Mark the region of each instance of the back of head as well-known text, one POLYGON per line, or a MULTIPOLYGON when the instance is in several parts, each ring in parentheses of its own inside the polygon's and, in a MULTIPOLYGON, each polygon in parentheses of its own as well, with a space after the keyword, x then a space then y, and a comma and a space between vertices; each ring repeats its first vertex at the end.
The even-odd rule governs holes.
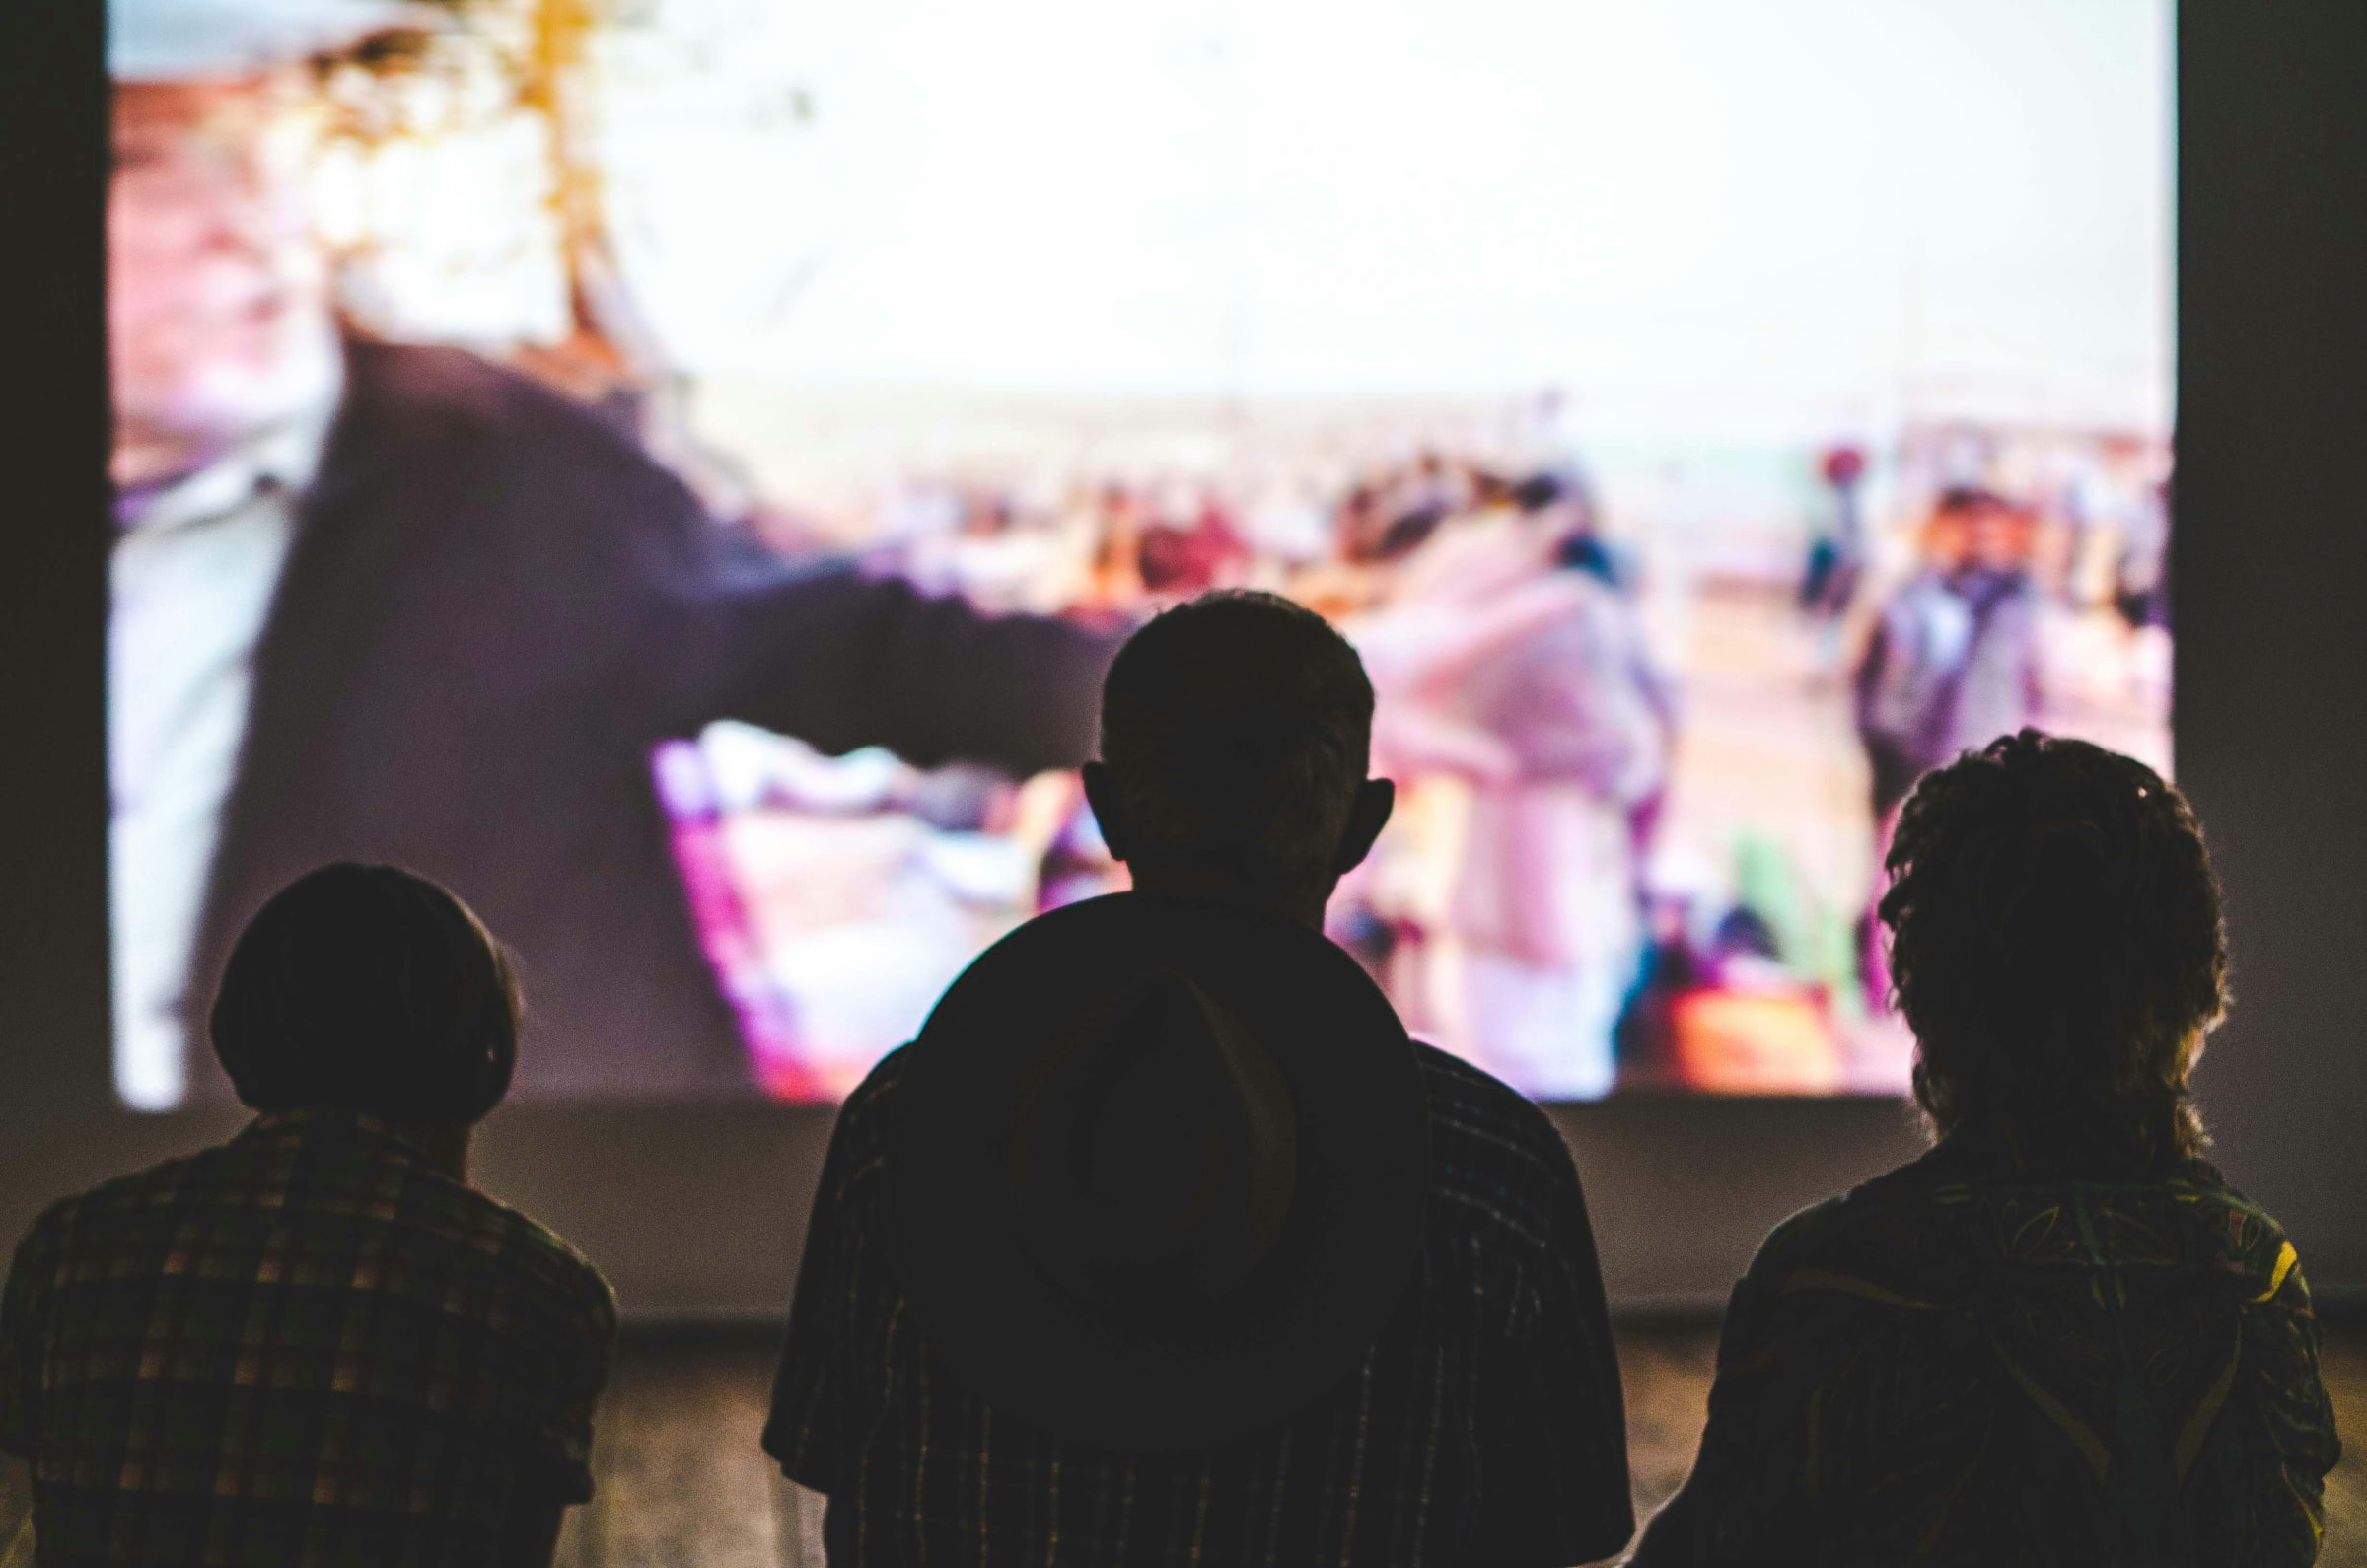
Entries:
POLYGON ((500 1102, 514 1069, 521 1008, 506 953, 465 904, 440 886, 394 867, 338 863, 308 873, 272 897, 250 922, 226 963, 210 1020, 213 1044, 242 1101, 259 1110, 335 1106, 428 1127, 472 1124, 500 1102))
POLYGON ((2188 1076, 2205 1033, 2225 1010, 2227 960, 2218 890, 2196 821, 2183 798, 2145 765, 2093 745, 2022 731, 1924 777, 1903 810, 1887 861, 1892 883, 1879 910, 1893 934, 1892 969, 1899 1002, 1918 1039, 1915 1095, 1938 1131, 1973 1126, 2002 1137, 2027 1158, 2086 1165, 2148 1166, 2200 1152, 2204 1137, 2188 1099, 2188 1076))
POLYGON ((1124 798, 1136 868, 1164 860, 1198 859, 1256 883, 1283 884, 1330 876, 1354 798, 1368 768, 1374 693, 1355 650, 1319 615, 1276 595, 1229 590, 1208 594, 1157 616, 1126 642, 1107 677, 1102 717, 1102 760, 1124 798))

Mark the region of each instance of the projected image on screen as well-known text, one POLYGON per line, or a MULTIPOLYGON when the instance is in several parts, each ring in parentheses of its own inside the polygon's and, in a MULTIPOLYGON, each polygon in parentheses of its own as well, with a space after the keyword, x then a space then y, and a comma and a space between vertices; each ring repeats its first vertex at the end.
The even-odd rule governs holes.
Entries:
POLYGON ((1331 905, 1331 934, 1375 972, 1414 1031, 1545 1099, 1627 1092, 1899 1093, 1909 1062, 1869 919, 1887 824, 1921 770, 2027 724, 2168 761, 2168 18, 2161 2, 1434 0, 783 6, 745 0, 274 3, 267 25, 155 29, 156 4, 116 0, 111 266, 119 515, 109 642, 118 1087, 144 1109, 228 1098, 202 1030, 214 972, 244 918, 287 878, 325 859, 394 860, 453 885, 516 950, 532 1012, 519 1082, 525 1097, 835 1099, 904 1037, 979 948, 1041 909, 1122 887, 1075 782, 1110 651, 1160 606, 1228 585, 1281 591, 1328 615, 1361 650, 1379 695, 1374 765, 1400 783, 1399 818, 1331 905))

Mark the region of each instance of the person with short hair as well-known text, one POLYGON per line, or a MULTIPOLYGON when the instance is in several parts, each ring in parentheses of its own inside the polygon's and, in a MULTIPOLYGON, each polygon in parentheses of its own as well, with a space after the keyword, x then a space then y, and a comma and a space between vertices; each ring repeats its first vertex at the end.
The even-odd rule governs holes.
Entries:
POLYGON ((1776 1228, 1732 1296, 1700 1453, 1689 1480, 1645 1532, 1632 1568, 1788 1563, 1873 1568, 2008 1564, 2156 1568, 2313 1563, 2323 1524, 2323 1479, 2340 1453, 2319 1366, 2319 1328, 2291 1240, 2206 1162, 2188 1074, 2227 1003, 2227 954, 2217 886, 2196 820, 2183 798, 2147 766, 2095 746, 2024 730, 1924 777, 1906 803, 1890 851, 1881 918, 1891 930, 1897 998, 1918 1040, 1913 1089, 1937 1142, 1924 1156, 1776 1228))
POLYGON ((1387 822, 1394 786, 1366 776, 1374 695, 1354 650, 1315 613, 1266 593, 1205 595, 1149 622, 1120 651, 1104 688, 1101 758, 1085 775, 1093 811, 1135 889, 1041 915, 989 950, 947 992, 916 1040, 885 1059, 843 1107, 821 1178, 764 1444, 790 1479, 828 1498, 824 1533, 832 1564, 1035 1562, 1561 1566, 1615 1553, 1632 1530, 1619 1384, 1586 1206, 1569 1151, 1542 1112, 1479 1070, 1409 1038, 1377 985, 1320 931, 1327 897, 1387 822))
POLYGON ((255 1120, 228 1143, 108 1182, 49 1207, 17 1250, 0 1301, 0 1448, 30 1460, 39 1562, 82 1565, 537 1565, 549 1562, 565 1506, 590 1500, 592 1413, 612 1358, 614 1301, 596 1267, 546 1228, 468 1185, 470 1130, 505 1097, 516 1064, 521 1003, 507 955, 466 906, 442 888, 394 867, 336 864, 308 873, 270 899, 247 927, 226 964, 210 1017, 213 1046, 255 1120))

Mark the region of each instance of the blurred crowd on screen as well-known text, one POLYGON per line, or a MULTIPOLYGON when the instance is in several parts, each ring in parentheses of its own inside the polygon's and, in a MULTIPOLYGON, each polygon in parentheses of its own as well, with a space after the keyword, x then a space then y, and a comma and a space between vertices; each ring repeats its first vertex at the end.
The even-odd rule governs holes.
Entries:
MULTIPOLYGON (((2033 419, 1903 417, 1873 437, 1749 449, 1739 477, 1680 407, 1659 407, 1648 455, 1596 435, 1558 392, 1440 417, 1331 409, 1318 432, 1232 400, 1163 412, 1100 398, 1051 413, 1022 397, 890 411, 876 431, 843 407, 798 426, 762 395, 698 382, 636 312, 618 240, 591 205, 595 139, 557 127, 589 103, 549 89, 593 43, 591 14, 564 7, 574 45, 505 26, 494 4, 407 55, 326 73, 315 225, 338 257, 342 311, 370 335, 484 347, 609 413, 684 477, 709 507, 792 557, 853 547, 876 569, 994 609, 1053 613, 1120 632, 1160 606, 1225 585, 1282 591, 1334 620, 1362 652, 1378 691, 1374 763, 1403 787, 1399 817, 1333 905, 1333 932, 1377 974, 1415 1031, 1542 1097, 1591 1098, 1620 1087, 1788 1093, 1903 1090, 1908 1057, 1867 907, 1890 823, 1915 775, 2032 722, 2168 763, 2167 448, 2156 438, 2033 419)), ((930 1001, 979 948, 1033 912, 1118 886, 1073 777, 1008 781, 976 768, 916 771, 883 750, 829 758, 784 737, 729 722, 661 747, 653 764, 695 920, 764 1084, 784 1098, 838 1096, 919 1024, 930 1001)), ((2007 387, 1910 389, 1908 407, 2042 405, 2007 387)), ((759 136, 801 134, 811 107, 801 98, 759 136)))
MULTIPOLYGON (((1686 562, 1599 483, 1566 441, 1422 446, 1330 469, 1325 480, 1092 475, 1050 487, 966 478, 907 483, 884 493, 860 525, 874 566, 993 609, 1047 611, 1119 628, 1211 587, 1272 588, 1319 609, 1358 645, 1378 690, 1374 762, 1402 788, 1401 817, 1333 902, 1331 931, 1374 971, 1414 1030, 1542 1097, 1586 1100, 1621 1087, 1806 1094, 1902 1088, 1906 1061, 1867 905, 1888 826, 1915 774, 1998 734, 2040 721, 2156 754, 2167 701, 2166 454, 2141 439, 1947 425, 1912 429, 1879 453, 1849 442, 1800 453, 1788 553, 1759 565, 1686 562), (1805 800, 1727 742, 1737 689, 1802 765, 1860 782, 1805 800), (1822 814, 1853 840, 1840 887, 1793 842, 1799 820, 1822 814)), ((1014 784, 962 770, 917 774, 880 753, 831 760, 761 733, 722 726, 670 761, 734 891, 713 918, 736 928, 709 945, 742 992, 778 989, 778 1038, 751 1040, 776 1094, 841 1093, 925 1012, 926 997, 983 942, 1032 912, 1121 886, 1071 778, 1014 784)), ((800 546, 797 529, 772 519, 777 544, 800 546)))

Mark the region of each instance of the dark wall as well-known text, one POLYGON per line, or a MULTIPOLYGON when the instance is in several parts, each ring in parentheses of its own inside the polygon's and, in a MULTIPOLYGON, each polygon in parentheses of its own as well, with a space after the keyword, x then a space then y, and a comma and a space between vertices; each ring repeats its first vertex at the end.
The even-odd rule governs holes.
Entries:
MULTIPOLYGON (((108 400, 103 344, 107 96, 100 68, 103 7, 93 4, 0 6, 0 454, 9 491, 0 506, 0 1132, 16 1116, 98 1105, 108 1077, 108 1054, 90 1048, 108 1030, 105 841, 108 820, 104 746, 104 619, 106 610, 108 400)), ((0 1209, 12 1194, 0 1183, 0 1209)))
POLYGON ((2360 461, 2367 430, 2367 7, 2348 0, 2297 4, 2184 0, 2179 17, 2179 400, 2176 491, 2177 771, 2205 822, 2229 897, 2239 1002, 2201 1071, 2205 1110, 2230 1176, 2288 1225, 2319 1287, 2367 1288, 2367 1030, 2361 1025, 2367 922, 2367 473, 2360 461))
MULTIPOLYGON (((552 1222, 610 1272, 628 1309, 661 1318, 735 1317, 782 1311, 830 1118, 824 1109, 595 1110, 527 1106, 505 1110, 489 1130, 481 1175, 486 1186, 552 1222)), ((1721 1304, 1760 1237, 1776 1219, 1912 1155, 1919 1146, 1904 1108, 1887 1101, 1757 1103, 1659 1100, 1558 1108, 1555 1116, 1571 1137, 1592 1202, 1608 1288, 1622 1306, 1686 1308, 1721 1304)))
MULTIPOLYGON (((2179 771, 2206 818, 2230 888, 2242 1002, 2204 1070, 2205 1105, 2234 1177, 2289 1222, 2320 1290, 2367 1290, 2367 1247, 2356 1195, 2367 1181, 2367 1074, 2355 965, 2367 947, 2367 839, 2346 820, 2366 748, 2367 531, 2350 469, 2367 393, 2367 6, 2191 0, 2181 17, 2181 413, 2177 577, 2179 771)), ((229 1117, 135 1118, 106 1109, 102 647, 105 553, 99 213, 104 113, 94 4, 0 6, 0 69, 30 72, 40 89, 0 92, 0 208, 33 220, 12 225, 6 363, 19 380, 6 428, 14 522, 0 591, 0 1246, 50 1196, 218 1134, 229 1117)), ((829 1114, 773 1107, 526 1108, 499 1111, 482 1137, 481 1179, 565 1232, 610 1271, 628 1310, 652 1317, 770 1314, 784 1306, 829 1114)), ((1625 1303, 1709 1304, 1719 1301, 1767 1227, 1787 1213, 1909 1156, 1918 1145, 1906 1109, 1890 1102, 1637 1101, 1557 1110, 1589 1184, 1610 1288, 1625 1303)))

